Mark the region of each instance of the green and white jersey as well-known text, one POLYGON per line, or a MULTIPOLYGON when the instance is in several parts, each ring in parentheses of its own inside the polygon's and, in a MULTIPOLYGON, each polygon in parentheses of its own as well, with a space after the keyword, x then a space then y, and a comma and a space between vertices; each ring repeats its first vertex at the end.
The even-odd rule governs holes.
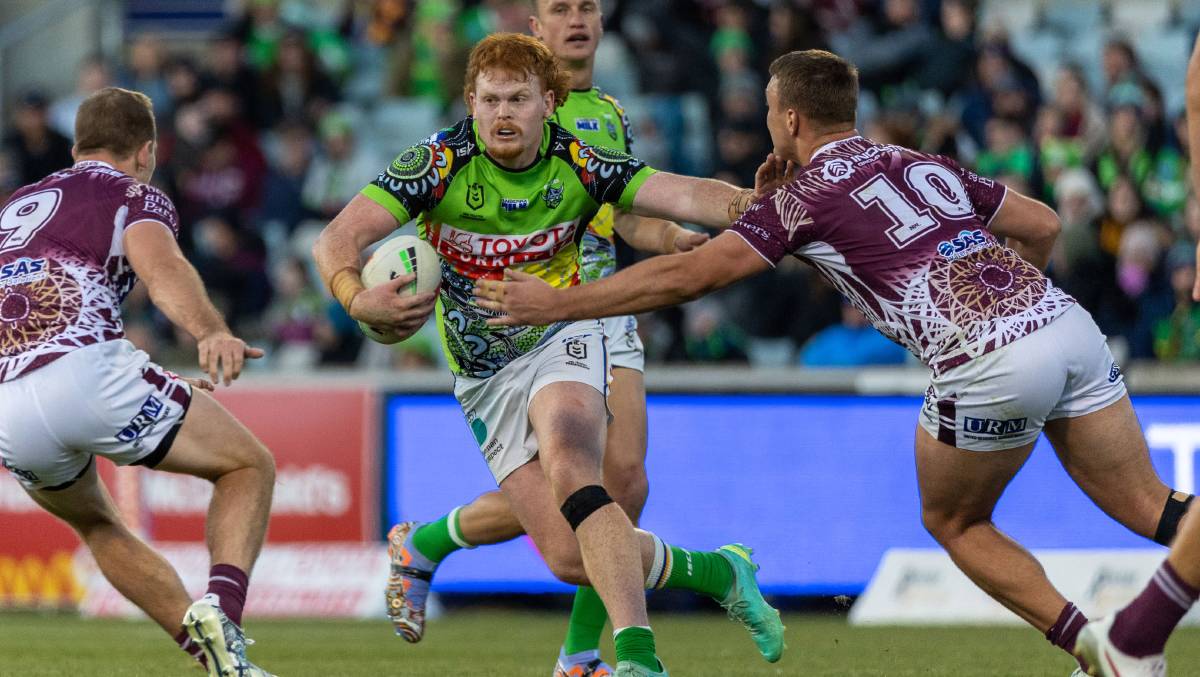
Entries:
MULTIPOLYGON (((572 90, 565 101, 556 111, 551 120, 593 147, 604 147, 632 155, 632 138, 630 124, 623 108, 615 98, 605 93, 598 86, 583 90, 572 90)), ((616 270, 616 250, 614 242, 614 209, 605 204, 589 223, 580 245, 581 277, 585 283, 613 274, 616 270)))
POLYGON ((505 267, 537 275, 557 288, 580 284, 579 247, 585 228, 605 203, 629 209, 640 186, 655 170, 625 153, 589 145, 556 124, 546 122, 537 160, 527 168, 511 171, 491 161, 470 117, 401 153, 362 193, 388 210, 401 225, 416 216, 419 236, 429 241, 442 259, 442 281, 436 314, 444 348, 454 372, 478 378, 488 378, 512 360, 539 345, 568 323, 547 326, 489 327, 485 321, 496 314, 475 304, 472 292, 476 279, 501 279, 505 267))

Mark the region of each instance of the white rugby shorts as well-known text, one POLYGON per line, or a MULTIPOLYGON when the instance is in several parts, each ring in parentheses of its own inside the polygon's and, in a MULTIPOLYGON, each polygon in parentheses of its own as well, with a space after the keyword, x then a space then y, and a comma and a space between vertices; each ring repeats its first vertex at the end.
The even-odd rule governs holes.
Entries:
POLYGON ((491 377, 482 379, 459 375, 455 377, 454 393, 462 408, 468 424, 498 485, 511 473, 534 458, 538 452, 537 438, 529 420, 528 409, 533 397, 545 386, 558 382, 577 382, 590 385, 606 397, 610 370, 603 329, 598 320, 571 323, 539 346, 504 366, 491 377))
POLYGON ((103 456, 120 465, 157 465, 166 454, 192 400, 191 385, 150 361, 148 355, 126 340, 119 339, 79 348, 17 379, 0 384, 0 461, 28 490, 64 489, 85 473, 95 454, 103 456))
POLYGON ((644 372, 644 347, 637 330, 638 325, 635 316, 608 317, 601 320, 608 349, 610 365, 614 368, 626 368, 644 372))
POLYGON ((966 450, 989 451, 1015 448, 1036 440, 1047 420, 1085 415, 1107 407, 1127 395, 1123 376, 1108 347, 1105 338, 1088 312, 1076 304, 1050 323, 1009 344, 933 377, 920 416, 921 427, 941 442, 966 450))

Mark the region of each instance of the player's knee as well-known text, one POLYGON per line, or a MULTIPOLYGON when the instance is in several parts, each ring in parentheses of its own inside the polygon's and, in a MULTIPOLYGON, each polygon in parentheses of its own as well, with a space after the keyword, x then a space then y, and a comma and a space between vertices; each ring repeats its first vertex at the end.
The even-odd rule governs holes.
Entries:
POLYGON ((611 464, 605 469, 604 481, 615 501, 628 513, 634 508, 639 508, 645 503, 649 489, 649 484, 644 465, 636 461, 611 464))
POLYGON ((548 566, 555 577, 565 583, 573 585, 587 585, 588 581, 582 558, 577 546, 572 545, 572 547, 558 547, 549 552, 544 554, 548 566))
POLYGON ((944 547, 949 547, 957 537, 962 535, 970 525, 977 521, 962 513, 951 510, 932 508, 922 508, 922 523, 927 532, 944 547))

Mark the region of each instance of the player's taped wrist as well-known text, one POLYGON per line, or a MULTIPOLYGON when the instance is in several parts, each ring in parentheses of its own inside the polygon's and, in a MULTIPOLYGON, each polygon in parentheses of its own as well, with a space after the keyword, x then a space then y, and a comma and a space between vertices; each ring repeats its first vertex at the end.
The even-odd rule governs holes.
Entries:
POLYGON ((740 189, 730 201, 727 212, 728 219, 732 223, 746 211, 753 202, 754 193, 754 189, 740 189))
POLYGON ((360 278, 360 272, 355 266, 347 266, 337 271, 330 279, 329 288, 333 296, 349 314, 353 300, 358 294, 366 289, 360 278))

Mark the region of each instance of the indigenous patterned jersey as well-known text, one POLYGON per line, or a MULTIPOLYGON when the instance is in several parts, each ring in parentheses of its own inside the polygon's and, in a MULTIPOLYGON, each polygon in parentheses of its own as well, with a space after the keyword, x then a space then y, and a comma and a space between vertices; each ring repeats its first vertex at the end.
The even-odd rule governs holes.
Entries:
POLYGON ((123 232, 128 225, 143 221, 155 221, 178 236, 178 219, 174 205, 160 190, 142 183, 102 162, 86 161, 16 191, 0 213, 0 382, 13 380, 81 347, 124 337, 119 305, 138 280, 124 255, 123 232))
POLYGON ((939 373, 1019 339, 1052 321, 1076 303, 1035 268, 997 240, 987 227, 1006 197, 1006 187, 959 167, 953 160, 855 137, 823 146, 794 181, 753 205, 731 228, 772 264, 791 253, 814 265, 884 335, 903 346, 939 373))
MULTIPOLYGON (((629 122, 620 103, 597 87, 585 90, 572 90, 566 100, 556 111, 551 120, 591 146, 605 147, 632 155, 632 137, 629 122)), ((580 243, 581 278, 585 282, 593 281, 616 272, 616 250, 613 238, 615 213, 612 205, 603 205, 589 223, 580 243)))
POLYGON ((512 171, 493 162, 485 153, 470 117, 406 150, 362 193, 388 210, 402 224, 417 216, 419 234, 431 243, 442 259, 442 278, 437 313, 444 348, 455 373, 486 379, 513 359, 538 346, 565 325, 510 327, 489 327, 485 320, 496 315, 474 303, 472 291, 476 278, 500 278, 506 266, 539 276, 556 288, 580 284, 579 245, 586 226, 604 203, 629 208, 638 190, 654 170, 626 154, 588 145, 554 123, 546 123, 537 161, 524 170, 512 171))

